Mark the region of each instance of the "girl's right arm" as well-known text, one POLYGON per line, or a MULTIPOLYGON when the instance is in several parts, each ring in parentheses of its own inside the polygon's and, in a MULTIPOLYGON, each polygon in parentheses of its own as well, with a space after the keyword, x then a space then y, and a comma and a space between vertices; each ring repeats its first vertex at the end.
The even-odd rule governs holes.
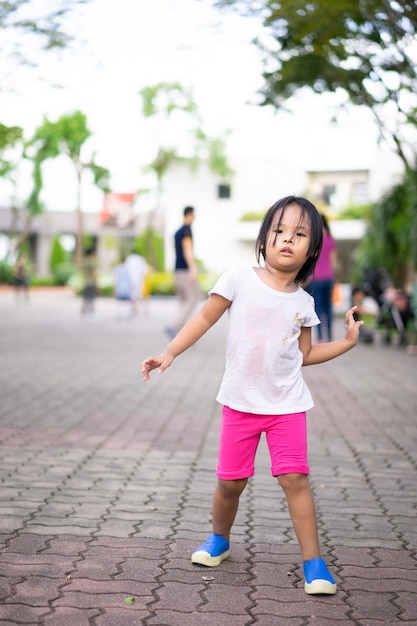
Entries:
POLYGON ((170 366, 176 357, 185 351, 191 346, 218 321, 224 313, 231 305, 231 301, 217 294, 212 294, 198 312, 188 321, 171 342, 167 346, 162 354, 156 357, 149 357, 143 361, 141 368, 143 379, 145 381, 149 380, 151 371, 158 368, 159 373, 163 373, 166 368, 170 366))

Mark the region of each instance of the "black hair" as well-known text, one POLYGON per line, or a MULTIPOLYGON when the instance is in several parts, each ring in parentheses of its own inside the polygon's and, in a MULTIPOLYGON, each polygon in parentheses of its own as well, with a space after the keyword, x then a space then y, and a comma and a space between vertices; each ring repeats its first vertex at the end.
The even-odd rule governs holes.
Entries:
POLYGON ((184 217, 185 217, 190 214, 194 213, 194 207, 190 206, 186 206, 183 211, 183 213, 184 217))
POLYGON ((326 231, 328 235, 331 235, 330 227, 327 219, 325 215, 323 214, 321 214, 323 225, 324 230, 326 231))
POLYGON ((271 206, 267 212, 262 222, 255 245, 255 253, 258 264, 260 264, 261 257, 266 260, 265 253, 268 234, 272 226, 276 214, 280 212, 278 226, 282 221, 285 211, 288 206, 295 204, 301 209, 301 220, 307 216, 310 227, 310 243, 307 253, 308 257, 295 278, 296 284, 302 284, 306 282, 309 276, 313 274, 322 247, 323 237, 323 223, 322 218, 316 207, 308 200, 302 197, 290 195, 280 199, 271 206))

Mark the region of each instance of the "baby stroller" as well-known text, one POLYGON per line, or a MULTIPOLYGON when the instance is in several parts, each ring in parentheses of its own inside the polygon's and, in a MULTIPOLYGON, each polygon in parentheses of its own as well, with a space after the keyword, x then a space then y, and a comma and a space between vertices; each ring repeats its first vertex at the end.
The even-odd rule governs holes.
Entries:
POLYGON ((414 319, 414 314, 411 306, 410 299, 404 291, 394 288, 389 273, 384 269, 380 268, 366 273, 363 284, 363 290, 365 294, 371 297, 376 301, 379 311, 376 322, 377 326, 385 329, 385 333, 383 339, 384 343, 388 344, 392 343, 392 331, 398 332, 398 342, 399 346, 404 347, 408 345, 407 334, 407 328, 410 321, 414 319))

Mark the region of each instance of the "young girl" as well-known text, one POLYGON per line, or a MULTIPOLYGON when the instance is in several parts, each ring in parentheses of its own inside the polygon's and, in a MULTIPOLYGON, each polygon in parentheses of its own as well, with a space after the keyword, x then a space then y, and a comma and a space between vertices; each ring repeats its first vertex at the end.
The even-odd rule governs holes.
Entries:
POLYGON ((227 310, 228 322, 225 373, 216 399, 223 405, 223 414, 217 472, 218 480, 213 499, 213 533, 192 555, 192 563, 208 566, 216 566, 229 556, 230 531, 236 515, 240 496, 254 470, 254 459, 261 434, 265 432, 271 459, 271 471, 284 491, 304 562, 305 590, 308 594, 336 594, 336 584, 320 554, 315 507, 308 478, 306 420, 306 411, 314 405, 301 373, 302 366, 325 362, 346 352, 358 344, 360 322, 354 319, 354 306, 345 315, 346 337, 330 343, 311 345, 311 327, 320 323, 315 311, 313 298, 301 288, 313 271, 321 248, 323 235, 322 220, 316 208, 305 198, 290 196, 277 201, 268 211, 262 223, 256 243, 257 266, 226 271, 219 279, 205 304, 185 325, 160 356, 146 358, 142 365, 143 380, 147 381, 152 370, 158 368, 161 374, 182 353, 197 341, 227 310))

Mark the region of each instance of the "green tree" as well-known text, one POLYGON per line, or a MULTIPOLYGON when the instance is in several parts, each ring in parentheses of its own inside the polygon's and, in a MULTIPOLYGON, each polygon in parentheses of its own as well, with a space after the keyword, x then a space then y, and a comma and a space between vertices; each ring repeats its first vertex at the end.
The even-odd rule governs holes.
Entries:
POLYGON ((69 15, 78 5, 86 4, 88 0, 59 0, 53 3, 40 0, 1 0, 0 5, 0 52, 3 58, 12 58, 19 64, 34 66, 34 47, 45 52, 64 49, 69 45, 73 38, 65 29, 69 15), (24 48, 21 44, 30 42, 31 47, 24 48))
POLYGON ((68 262, 68 254, 62 244, 60 240, 60 235, 56 235, 53 240, 50 253, 49 262, 49 267, 52 274, 54 274, 59 266, 63 263, 68 262))
POLYGON ((0 123, 0 178, 7 178, 13 181, 13 173, 16 169, 17 165, 16 158, 12 154, 12 150, 20 144, 23 148, 23 128, 16 126, 12 126, 10 127, 0 123))
POLYGON ((82 158, 83 148, 88 139, 92 136, 87 124, 86 116, 80 110, 71 114, 62 116, 55 122, 51 122, 45 117, 42 125, 37 128, 32 139, 28 143, 28 150, 34 163, 34 189, 28 204, 32 213, 41 210, 40 195, 43 187, 42 170, 42 164, 48 159, 57 157, 65 154, 71 161, 74 167, 77 183, 76 214, 77 218, 75 259, 78 267, 82 264, 83 220, 81 195, 83 175, 89 170, 93 175, 95 185, 104 191, 109 191, 109 170, 95 163, 94 154, 88 161, 82 158))
POLYGON ((355 277, 357 281, 368 269, 385 268, 390 274, 396 287, 405 288, 414 282, 414 274, 417 268, 417 169, 408 169, 403 180, 387 192, 380 201, 375 204, 370 215, 366 233, 356 252, 355 277))
POLYGON ((15 196, 16 186, 16 177, 21 163, 24 157, 24 145, 23 128, 16 126, 7 126, 0 123, 0 177, 11 185, 10 203, 11 207, 11 222, 9 230, 9 241, 14 243, 9 246, 8 254, 13 252, 13 248, 18 249, 26 238, 29 231, 29 221, 27 217, 24 224, 18 236, 19 210, 21 206, 17 206, 17 201, 15 196))
POLYGON ((153 228, 149 227, 142 231, 138 237, 134 240, 134 250, 139 254, 145 258, 151 267, 158 271, 163 271, 165 267, 164 248, 164 242, 162 236, 157 233, 153 228))
POLYGON ((75 266, 71 259, 69 254, 62 244, 60 235, 56 235, 53 240, 50 253, 49 264, 50 271, 54 278, 55 284, 60 285, 65 285, 70 277, 75 273, 75 266))
POLYGON ((146 169, 155 173, 160 191, 162 179, 171 164, 175 162, 182 162, 187 164, 194 169, 202 159, 207 159, 211 169, 223 178, 228 178, 234 173, 228 164, 225 149, 225 138, 219 137, 214 138, 206 134, 202 128, 202 121, 191 91, 177 82, 161 82, 154 85, 146 87, 139 92, 142 102, 142 111, 145 117, 154 118, 157 122, 156 143, 158 147, 155 157, 146 169), (169 128, 174 125, 183 129, 184 138, 180 145, 174 145, 167 138, 169 128))
POLYGON ((215 4, 222 7, 232 6, 245 15, 260 15, 265 29, 263 35, 255 41, 263 52, 265 61, 264 86, 261 91, 262 103, 278 109, 288 105, 288 100, 300 90, 307 88, 318 94, 326 92, 343 92, 350 103, 366 107, 371 111, 378 127, 381 139, 386 140, 397 153, 408 168, 413 167, 417 148, 417 58, 415 45, 417 32, 417 3, 413 0, 315 0, 308 2, 297 0, 258 0, 254 3, 247 0, 218 0, 215 4))

